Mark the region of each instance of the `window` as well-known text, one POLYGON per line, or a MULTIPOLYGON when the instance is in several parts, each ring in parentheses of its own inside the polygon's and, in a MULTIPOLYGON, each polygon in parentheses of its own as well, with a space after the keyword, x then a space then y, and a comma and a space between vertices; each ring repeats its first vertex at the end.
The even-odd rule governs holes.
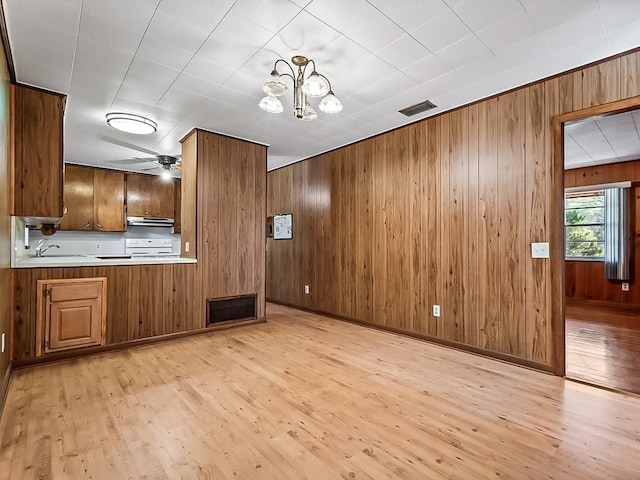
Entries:
POLYGON ((604 190, 565 193, 565 256, 569 259, 583 259, 604 260, 605 252, 605 201, 604 190))

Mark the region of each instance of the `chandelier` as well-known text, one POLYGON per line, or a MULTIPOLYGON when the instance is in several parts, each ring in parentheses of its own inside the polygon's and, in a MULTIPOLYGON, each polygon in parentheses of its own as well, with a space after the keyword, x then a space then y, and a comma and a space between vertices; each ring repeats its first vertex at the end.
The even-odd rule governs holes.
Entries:
POLYGON ((288 88, 282 77, 289 77, 293 80, 294 115, 301 120, 310 121, 314 120, 319 116, 309 103, 308 97, 324 97, 320 102, 319 107, 321 111, 331 114, 340 112, 343 108, 340 100, 334 95, 329 80, 324 75, 317 73, 315 62, 303 56, 295 56, 290 60, 297 68, 297 72, 288 62, 282 59, 276 60, 272 71, 263 86, 263 91, 268 95, 259 102, 260 109, 270 113, 279 113, 283 112, 283 106, 279 98, 287 92, 288 88), (290 70, 292 74, 286 73, 280 74, 276 67, 282 61, 290 70), (314 64, 312 72, 305 78, 307 67, 310 63, 314 64))

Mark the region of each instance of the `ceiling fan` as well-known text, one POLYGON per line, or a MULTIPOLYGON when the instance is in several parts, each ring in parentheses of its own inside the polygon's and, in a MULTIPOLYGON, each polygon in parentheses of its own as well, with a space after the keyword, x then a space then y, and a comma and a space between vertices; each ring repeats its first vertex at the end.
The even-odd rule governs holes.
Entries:
POLYGON ((126 159, 112 161, 109 163, 123 165, 135 170, 152 173, 161 174, 166 177, 171 177, 173 173, 180 175, 181 171, 181 154, 172 155, 160 154, 148 149, 137 146, 114 138, 104 137, 102 139, 108 142, 133 150, 153 155, 150 157, 133 157, 126 159), (148 168, 140 168, 147 164, 149 164, 148 168))
POLYGON ((163 155, 159 154, 153 157, 148 157, 142 158, 138 157, 134 157, 130 159, 112 161, 111 163, 116 164, 125 165, 138 171, 146 172, 154 174, 161 174, 167 178, 174 176, 173 173, 177 174, 181 174, 181 155, 163 155), (148 165, 146 168, 143 166, 148 165))

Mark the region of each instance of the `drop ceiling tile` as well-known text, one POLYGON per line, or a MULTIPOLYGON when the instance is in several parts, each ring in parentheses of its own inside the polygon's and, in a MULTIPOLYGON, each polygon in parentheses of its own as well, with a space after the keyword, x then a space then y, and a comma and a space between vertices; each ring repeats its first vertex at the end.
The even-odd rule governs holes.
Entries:
POLYGON ((141 31, 130 30, 117 24, 111 23, 97 16, 83 13, 79 31, 80 36, 95 41, 102 43, 116 49, 133 53, 137 50, 143 35, 141 31))
POLYGON ((640 44, 640 39, 639 35, 640 29, 640 21, 638 21, 629 25, 610 31, 608 37, 614 52, 620 52, 635 48, 640 44))
POLYGON ((150 80, 157 84, 168 86, 172 84, 180 73, 179 70, 145 59, 139 56, 136 56, 130 66, 125 79, 131 76, 145 80, 150 80))
POLYGON ((119 50, 99 42, 94 41, 86 38, 79 38, 74 65, 74 72, 78 72, 98 78, 115 78, 117 81, 123 78, 133 58, 132 53, 119 50))
POLYGON ((592 12, 598 12, 598 5, 596 0, 565 0, 561 1, 553 0, 521 0, 522 3, 527 13, 535 25, 541 30, 545 30, 570 21, 587 13, 592 12))
POLYGON ((423 83, 430 81, 446 73, 451 71, 451 68, 435 55, 431 55, 403 69, 404 74, 405 73, 418 82, 423 83))
POLYGON ((493 75, 504 70, 506 65, 495 55, 489 55, 484 57, 480 58, 455 70, 467 81, 476 82, 493 75))
POLYGON ((352 75, 354 66, 371 56, 370 52, 348 38, 341 35, 320 51, 314 54, 313 57, 317 64, 318 70, 321 73, 328 76, 333 86, 339 90, 343 90, 340 85, 343 77, 348 77, 352 75))
POLYGON ((221 84, 233 74, 234 70, 232 70, 216 63, 208 60, 199 56, 194 56, 182 72, 195 76, 196 76, 208 81, 221 84))
POLYGON ((374 104, 378 102, 382 99, 390 97, 399 91, 410 89, 418 85, 416 81, 399 71, 385 77, 374 83, 366 85, 352 95, 352 98, 364 104, 374 104))
POLYGON ((287 0, 238 0, 233 7, 232 11, 241 17, 274 33, 278 32, 300 12, 301 8, 292 2, 287 0))
POLYGON ((364 0, 352 0, 341 2, 338 8, 334 0, 315 0, 305 9, 310 13, 324 22, 333 26, 343 34, 371 52, 378 50, 401 37, 404 31, 372 5, 364 0))
POLYGON ((448 9, 450 8, 441 0, 404 0, 402 3, 402 8, 398 8, 398 4, 397 0, 368 0, 385 15, 406 31, 410 31, 431 20, 448 9))
POLYGON ((132 75, 127 75, 118 92, 118 99, 124 99, 151 106, 156 104, 160 99, 167 89, 167 85, 163 83, 158 83, 145 78, 136 77, 132 75))
POLYGON ((182 22, 177 18, 158 11, 154 16, 145 34, 145 39, 156 40, 171 45, 175 48, 193 53, 197 51, 209 35, 215 24, 209 28, 203 29, 194 28, 194 26, 182 22))
POLYGON ((456 43, 436 52, 435 55, 452 69, 456 69, 473 62, 491 55, 491 51, 474 35, 470 35, 456 43))
MULTIPOLYGON (((200 32, 203 31, 209 33, 215 28, 228 12, 236 1, 232 0, 217 0, 213 2, 210 0, 162 0, 159 4, 157 14, 161 13, 167 18, 172 19, 180 24, 185 26, 189 29, 194 29, 200 32)), ((174 33, 177 37, 184 33, 189 34, 180 28, 174 33)), ((188 49, 185 45, 175 44, 183 48, 188 49)))
POLYGON ((336 95, 339 91, 341 95, 349 95, 359 90, 364 86, 369 84, 376 79, 387 77, 397 71, 385 62, 374 55, 370 55, 363 60, 355 64, 347 73, 339 76, 339 81, 334 82, 331 77, 332 86, 336 82, 336 95))
POLYGON ((546 30, 544 33, 546 40, 552 47, 555 51, 565 48, 571 45, 578 45, 582 43, 587 39, 606 35, 606 31, 600 17, 598 10, 591 9, 558 26, 546 30))
POLYGON ((64 91, 68 91, 71 67, 73 63, 73 52, 57 50, 46 45, 23 41, 12 46, 12 54, 17 58, 16 67, 23 67, 22 63, 27 60, 44 65, 66 70, 67 72, 66 77, 67 79, 64 91))
POLYGON ((553 48, 545 33, 542 33, 528 38, 521 41, 506 45, 506 46, 495 51, 495 56, 504 64, 506 68, 511 68, 526 64, 533 61, 549 55, 553 53, 553 48))
POLYGON ((518 0, 485 0, 481 1, 473 0, 465 0, 455 5, 453 9, 462 21, 473 31, 479 31, 507 17, 517 13, 524 13, 524 9, 518 0))
POLYGON ((16 37, 12 35, 14 31, 18 32, 26 30, 30 32, 28 39, 29 42, 45 46, 56 50, 68 52, 73 54, 76 45, 77 19, 76 20, 76 31, 70 31, 64 30, 50 24, 36 21, 29 17, 21 15, 12 15, 7 20, 7 27, 12 49, 24 41, 21 37, 16 37))
POLYGON ((145 37, 142 42, 137 52, 137 56, 156 63, 161 63, 175 69, 182 70, 192 58, 193 54, 191 52, 177 48, 170 44, 149 37, 145 37))
POLYGON ((156 0, 111 0, 107 1, 99 0, 84 0, 82 6, 82 22, 86 16, 94 16, 99 18, 110 24, 117 26, 125 30, 144 31, 148 25, 160 1, 156 0))
POLYGON ((156 107, 179 114, 186 115, 200 107, 204 97, 192 91, 187 91, 173 86, 167 90, 155 105, 156 107))
POLYGON ((61 93, 67 93, 69 86, 70 75, 69 70, 66 66, 40 62, 26 56, 14 65, 22 71, 17 73, 17 80, 21 83, 34 86, 61 93))
POLYGON ((231 12, 222 21, 216 29, 209 37, 198 52, 198 56, 222 65, 234 71, 240 67, 249 59, 258 52, 273 35, 271 32, 257 25, 253 25, 248 29, 245 19, 231 12), (243 32, 242 36, 238 37, 238 32, 243 32))
POLYGON ((399 70, 417 62, 432 54, 412 37, 406 33, 397 40, 380 50, 375 52, 377 56, 399 70))
POLYGON ((494 52, 504 47, 517 41, 521 41, 536 34, 538 32, 537 28, 525 12, 521 11, 507 17, 476 33, 479 39, 494 52))
POLYGON ((601 0, 598 4, 600 8, 600 13, 607 30, 615 30, 623 27, 635 22, 640 16, 640 2, 633 0, 601 0))
POLYGON ((449 10, 445 11, 430 21, 411 31, 411 34, 424 46, 433 53, 459 41, 468 36, 473 32, 463 23, 453 11, 449 10))
MULTIPOLYGON (((32 26, 36 23, 43 23, 49 26, 71 34, 75 35, 78 29, 80 17, 80 4, 67 4, 54 0, 44 2, 38 2, 36 9, 33 2, 25 1, 13 2, 11 11, 5 11, 6 20, 10 30, 17 20, 18 17, 24 17, 25 20, 30 21, 32 26)), ((40 36, 43 33, 32 27, 29 29, 32 34, 40 36)))
POLYGON ((207 97, 215 96, 220 90, 221 84, 203 79, 199 77, 182 72, 177 78, 172 87, 191 92, 195 94, 207 97))

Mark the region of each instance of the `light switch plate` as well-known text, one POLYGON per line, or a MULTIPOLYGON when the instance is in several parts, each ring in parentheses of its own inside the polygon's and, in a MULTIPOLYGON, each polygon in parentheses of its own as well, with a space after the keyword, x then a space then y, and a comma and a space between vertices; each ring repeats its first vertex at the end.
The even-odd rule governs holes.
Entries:
POLYGON ((531 243, 531 252, 532 258, 549 258, 549 242, 543 242, 539 243, 531 243))

